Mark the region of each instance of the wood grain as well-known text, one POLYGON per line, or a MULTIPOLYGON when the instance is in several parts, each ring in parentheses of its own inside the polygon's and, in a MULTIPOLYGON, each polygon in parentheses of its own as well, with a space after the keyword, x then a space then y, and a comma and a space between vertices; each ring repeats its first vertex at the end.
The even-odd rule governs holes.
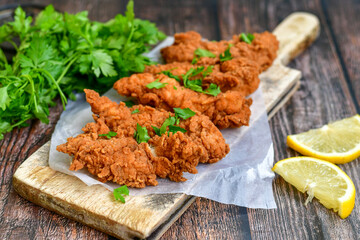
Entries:
POLYGON ((359 16, 360 8, 360 2, 355 0, 349 0, 340 2, 331 0, 328 7, 325 1, 320 2, 322 3, 324 19, 329 27, 329 33, 333 42, 335 52, 339 57, 339 61, 343 71, 344 77, 348 85, 351 96, 356 108, 357 112, 360 112, 360 86, 359 82, 360 76, 360 72, 359 68, 360 64, 360 14, 359 16))
MULTIPOLYGON (((322 30, 319 40, 289 65, 303 72, 300 89, 280 111, 270 121, 273 136, 276 160, 298 155, 286 147, 285 139, 287 135, 307 130, 312 127, 316 127, 331 121, 350 116, 360 111, 356 106, 359 102, 360 84, 359 77, 359 1, 353 0, 308 1, 302 0, 253 1, 237 0, 201 1, 179 0, 165 1, 148 0, 135 2, 135 12, 138 17, 155 21, 159 27, 168 34, 193 29, 197 30, 210 39, 229 39, 233 33, 261 31, 274 29, 279 22, 294 11, 308 11, 320 17, 322 30)), ((339 239, 357 239, 360 235, 359 206, 358 193, 354 210, 348 219, 342 220, 335 214, 322 207, 317 201, 304 207, 305 196, 278 177, 273 186, 278 209, 274 210, 247 209, 218 203, 204 199, 198 198, 195 202, 163 236, 162 239, 339 239)), ((18 196, 11 187, 11 177, 23 160, 48 140, 61 110, 58 108, 51 111, 52 119, 50 125, 44 125, 37 122, 30 122, 30 126, 21 130, 17 129, 7 135, 0 143, 0 239, 113 239, 103 233, 39 207, 18 196)), ((127 1, 108 0, 104 1, 37 0, 38 3, 53 3, 56 8, 72 12, 89 9, 89 18, 96 20, 106 20, 123 11, 127 1)), ((360 172, 359 159, 342 166, 354 181, 357 193, 360 189, 359 176, 360 172)), ((19 0, 0 0, 0 4, 30 2, 19 0)))

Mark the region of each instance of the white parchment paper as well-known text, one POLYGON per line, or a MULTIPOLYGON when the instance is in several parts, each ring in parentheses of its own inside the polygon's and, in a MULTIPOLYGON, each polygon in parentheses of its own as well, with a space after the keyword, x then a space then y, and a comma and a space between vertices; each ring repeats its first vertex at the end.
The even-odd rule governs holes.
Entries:
MULTIPOLYGON (((275 174, 270 170, 273 164, 274 152, 265 106, 260 88, 250 96, 254 100, 251 109, 252 113, 249 127, 243 127, 235 129, 225 129, 221 131, 226 141, 230 146, 230 152, 225 158, 215 164, 198 164, 198 174, 183 173, 188 180, 180 183, 158 178, 159 186, 148 186, 143 189, 130 188, 130 195, 134 196, 161 193, 182 193, 206 198, 223 203, 253 208, 276 208, 272 188, 272 180, 275 174)), ((51 139, 51 144, 49 156, 49 164, 52 169, 77 177, 89 185, 100 184, 111 190, 120 186, 113 183, 101 183, 86 170, 72 171, 68 170, 72 158, 66 154, 56 151, 56 146, 65 142, 68 137, 82 133, 81 128, 87 123, 93 121, 90 106, 85 100, 84 94, 77 94, 76 102, 70 101, 57 124, 51 139)), ((169 37, 147 55, 156 61, 162 61, 159 50, 165 46, 172 44, 173 38, 169 37)), ((105 95, 114 101, 119 102, 128 99, 118 95, 112 88, 105 95)))

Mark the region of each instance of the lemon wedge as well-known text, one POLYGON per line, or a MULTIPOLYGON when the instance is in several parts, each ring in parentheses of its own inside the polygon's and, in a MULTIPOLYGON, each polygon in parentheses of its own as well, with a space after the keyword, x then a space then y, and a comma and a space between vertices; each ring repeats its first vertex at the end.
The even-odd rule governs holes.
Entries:
POLYGON ((330 162, 310 157, 294 157, 279 161, 274 166, 272 170, 284 178, 289 183, 296 187, 299 191, 308 193, 308 197, 305 203, 305 205, 315 197, 328 209, 333 209, 341 218, 345 218, 350 215, 355 203, 355 188, 353 183, 349 176, 338 167, 330 162))
POLYGON ((306 132, 294 135, 289 135, 287 138, 287 142, 288 146, 301 153, 304 155, 323 159, 337 164, 341 164, 349 162, 360 156, 360 115, 355 115, 355 116, 337 121, 324 126, 318 129, 314 129, 306 132))

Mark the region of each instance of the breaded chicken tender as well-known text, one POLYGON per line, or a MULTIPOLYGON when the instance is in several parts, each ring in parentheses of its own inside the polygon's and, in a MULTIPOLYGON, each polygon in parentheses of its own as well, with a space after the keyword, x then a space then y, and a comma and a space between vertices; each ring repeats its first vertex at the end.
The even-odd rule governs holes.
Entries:
POLYGON ((238 57, 227 61, 214 63, 213 65, 204 65, 196 64, 194 65, 188 62, 175 62, 167 64, 161 65, 154 65, 146 66, 144 72, 155 74, 160 74, 165 71, 170 71, 173 75, 178 76, 182 81, 182 75, 183 75, 192 68, 195 68, 199 66, 204 66, 206 69, 208 66, 212 66, 212 72, 207 76, 202 79, 202 84, 205 89, 212 83, 213 83, 220 87, 221 91, 224 92, 231 90, 238 91, 242 92, 245 96, 247 96, 254 92, 258 87, 260 82, 259 75, 260 71, 259 66, 256 62, 242 57, 238 57))
POLYGON ((156 176, 163 178, 167 177, 173 181, 186 181, 182 172, 197 173, 196 167, 199 162, 206 163, 213 163, 219 161, 229 152, 229 148, 220 132, 208 117, 198 114, 185 120, 180 120, 179 127, 186 129, 185 133, 180 132, 156 135, 152 126, 160 128, 166 119, 175 114, 162 110, 158 110, 148 106, 136 105, 128 109, 124 103, 117 104, 106 97, 101 97, 95 92, 91 90, 85 90, 87 99, 92 109, 95 122, 89 123, 82 129, 84 133, 68 139, 68 142, 58 146, 56 150, 75 156, 69 170, 77 170, 87 167, 90 173, 95 174, 102 182, 111 181, 121 184, 125 184, 131 187, 142 188, 148 185, 157 185, 156 176), (134 137, 137 124, 147 129, 150 139, 147 143, 143 142, 138 144, 134 137), (111 131, 117 135, 108 139, 98 134, 106 134, 111 131))
POLYGON ((251 99, 246 99, 244 95, 241 91, 228 91, 224 93, 220 93, 216 97, 197 92, 187 88, 182 87, 179 82, 162 74, 156 77, 153 74, 147 73, 141 74, 133 74, 132 76, 120 79, 114 85, 114 89, 121 95, 133 97, 137 98, 141 104, 148 105, 170 111, 174 108, 189 108, 209 117, 212 122, 219 128, 238 127, 245 125, 248 125, 251 113, 250 108, 252 101, 251 99), (161 84, 162 83, 168 84, 164 87, 159 89, 149 89, 146 85, 156 80, 157 78, 161 84))
POLYGON ((241 41, 238 35, 234 35, 232 40, 226 41, 220 41, 216 42, 212 41, 203 41, 200 34, 193 31, 183 33, 179 33, 174 35, 175 40, 173 45, 166 47, 161 50, 161 53, 166 63, 181 62, 187 62, 191 63, 194 58, 194 51, 199 48, 207 50, 215 54, 216 58, 204 57, 200 58, 197 64, 204 65, 213 65, 220 61, 219 56, 224 53, 231 43, 230 54, 234 58, 240 57, 257 62, 260 67, 260 73, 270 67, 277 55, 277 51, 279 46, 279 43, 274 34, 268 32, 258 33, 254 33, 254 40, 249 44, 241 41))

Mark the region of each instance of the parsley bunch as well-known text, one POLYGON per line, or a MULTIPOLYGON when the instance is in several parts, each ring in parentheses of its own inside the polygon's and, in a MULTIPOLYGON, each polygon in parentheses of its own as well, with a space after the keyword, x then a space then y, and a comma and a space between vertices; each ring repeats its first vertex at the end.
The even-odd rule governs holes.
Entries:
POLYGON ((49 107, 56 105, 54 99, 59 95, 64 107, 67 101, 67 97, 74 99, 73 91, 82 91, 85 87, 103 92, 112 86, 115 81, 134 72, 140 72, 144 71, 144 65, 151 64, 150 60, 142 54, 148 51, 151 45, 166 37, 151 22, 134 18, 133 1, 129 1, 125 15, 120 14, 107 22, 103 23, 89 20, 87 10, 76 14, 60 13, 55 11, 51 4, 44 11, 40 12, 35 21, 31 17, 27 17, 24 11, 19 6, 15 11, 14 21, 6 23, 0 27, 0 43, 9 42, 17 52, 10 63, 0 48, 0 140, 4 133, 10 131, 17 126, 26 126, 26 121, 33 118, 37 118, 48 124, 49 107))

